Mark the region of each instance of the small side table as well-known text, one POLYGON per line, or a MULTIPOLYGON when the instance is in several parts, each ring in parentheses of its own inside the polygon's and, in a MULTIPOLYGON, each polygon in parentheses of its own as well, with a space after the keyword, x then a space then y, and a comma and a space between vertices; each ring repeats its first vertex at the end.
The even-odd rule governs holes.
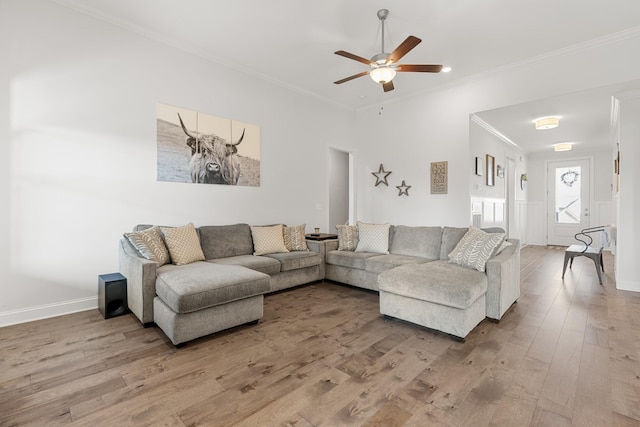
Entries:
POLYGON ((319 241, 330 240, 334 240, 338 238, 337 234, 321 233, 317 234, 313 233, 311 234, 307 234, 306 233, 305 238, 309 240, 319 241))
POLYGON ((603 258, 602 253, 602 248, 596 249, 589 246, 584 250, 584 245, 575 244, 568 247, 565 251, 563 271, 562 278, 564 279, 565 272, 568 264, 571 269, 573 262, 573 258, 577 256, 585 256, 593 260, 596 268, 600 284, 602 284, 602 278, 601 271, 604 272, 603 258))

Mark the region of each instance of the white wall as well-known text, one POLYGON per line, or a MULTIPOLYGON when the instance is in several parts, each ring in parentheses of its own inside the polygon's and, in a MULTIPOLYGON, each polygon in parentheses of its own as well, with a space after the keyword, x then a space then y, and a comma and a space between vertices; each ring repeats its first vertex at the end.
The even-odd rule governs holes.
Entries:
POLYGON ((117 271, 117 242, 123 232, 130 230, 137 222, 180 225, 191 221, 198 225, 243 222, 254 224, 281 222, 328 228, 326 166, 329 145, 342 146, 353 139, 354 114, 240 73, 125 30, 46 1, 16 1, 0 2, 1 75, 0 144, 0 225, 0 325, 97 306, 97 275, 117 271), (261 184, 260 188, 156 182, 156 103, 160 101, 227 118, 258 124, 261 128, 261 184), (315 159, 313 169, 305 159, 315 159))
MULTIPOLYGON (((494 207, 493 221, 488 221, 484 214, 482 226, 497 226, 507 229, 508 212, 507 201, 507 179, 509 179, 507 169, 507 157, 514 159, 515 165, 511 178, 515 186, 514 215, 514 223, 509 226, 509 237, 524 240, 525 217, 520 211, 526 200, 526 187, 524 191, 520 186, 520 175, 527 172, 526 156, 520 149, 504 141, 471 119, 470 128, 469 145, 470 149, 469 168, 470 173, 469 188, 473 210, 473 204, 478 203, 494 207), (495 186, 486 186, 487 177, 486 158, 487 153, 495 158, 496 169, 499 164, 505 169, 504 177, 495 176, 495 186), (476 157, 480 158, 483 166, 481 177, 475 174, 475 161, 476 157), (502 207, 502 212, 496 211, 502 207)), ((488 211, 483 205, 482 212, 488 211)))
MULTIPOLYGON (((631 54, 640 50, 640 37, 636 36, 588 46, 584 45, 532 61, 496 70, 492 73, 438 91, 426 92, 395 102, 385 102, 383 115, 379 115, 379 106, 359 110, 357 114, 358 173, 358 218, 362 220, 410 224, 465 226, 469 224, 469 177, 473 160, 469 145, 469 115, 477 112, 636 79, 640 74, 640 56, 631 54), (449 161, 449 195, 429 195, 429 164, 434 161, 449 161), (381 162, 392 172, 389 187, 374 186, 375 178, 371 176, 381 162), (411 186, 409 197, 398 197, 396 187, 404 179, 411 186), (604 70, 592 66, 597 63, 617 64, 604 70)), ((531 173, 532 165, 528 164, 526 172, 531 173)), ((529 189, 532 182, 529 174, 529 189)))
POLYGON ((620 98, 620 186, 618 198, 617 220, 618 232, 616 254, 616 283, 618 289, 640 292, 640 264, 638 260, 638 242, 640 242, 640 224, 638 220, 640 209, 640 158, 640 94, 620 98))

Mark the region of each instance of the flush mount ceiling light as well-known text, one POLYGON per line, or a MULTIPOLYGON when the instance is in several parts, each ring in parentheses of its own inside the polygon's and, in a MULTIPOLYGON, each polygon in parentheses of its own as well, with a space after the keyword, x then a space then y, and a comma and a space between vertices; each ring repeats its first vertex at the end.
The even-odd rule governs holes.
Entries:
POLYGON ((559 144, 554 144, 554 151, 558 152, 563 151, 568 151, 572 150, 572 143, 557 143, 559 144))
POLYGON ((537 130, 544 130, 551 129, 555 128, 559 126, 559 117, 544 117, 542 118, 536 119, 534 122, 536 131, 537 130))

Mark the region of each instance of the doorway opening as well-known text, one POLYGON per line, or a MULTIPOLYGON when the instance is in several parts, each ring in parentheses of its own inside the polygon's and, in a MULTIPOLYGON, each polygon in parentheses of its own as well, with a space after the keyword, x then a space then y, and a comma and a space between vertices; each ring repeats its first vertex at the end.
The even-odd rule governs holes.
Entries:
POLYGON ((355 224, 355 201, 354 178, 354 156, 352 152, 330 147, 329 152, 329 228, 328 233, 335 233, 335 226, 341 224, 355 224))

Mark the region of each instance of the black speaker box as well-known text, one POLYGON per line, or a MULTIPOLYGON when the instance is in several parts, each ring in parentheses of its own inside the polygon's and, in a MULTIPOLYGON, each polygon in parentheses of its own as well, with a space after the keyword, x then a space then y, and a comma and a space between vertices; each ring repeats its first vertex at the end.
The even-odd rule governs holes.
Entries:
POLYGON ((119 273, 113 273, 111 274, 99 275, 99 291, 98 300, 99 310, 105 319, 125 314, 130 312, 127 303, 127 279, 119 273))

